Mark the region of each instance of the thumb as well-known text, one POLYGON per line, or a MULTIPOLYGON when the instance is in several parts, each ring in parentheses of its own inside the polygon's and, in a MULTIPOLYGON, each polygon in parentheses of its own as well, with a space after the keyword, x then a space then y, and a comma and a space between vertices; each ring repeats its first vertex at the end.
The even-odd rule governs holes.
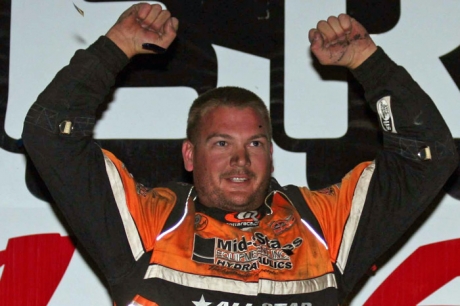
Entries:
POLYGON ((310 45, 311 50, 315 50, 323 48, 322 47, 324 42, 322 41, 324 40, 323 37, 319 31, 315 29, 311 29, 309 32, 309 39, 311 46, 310 45))

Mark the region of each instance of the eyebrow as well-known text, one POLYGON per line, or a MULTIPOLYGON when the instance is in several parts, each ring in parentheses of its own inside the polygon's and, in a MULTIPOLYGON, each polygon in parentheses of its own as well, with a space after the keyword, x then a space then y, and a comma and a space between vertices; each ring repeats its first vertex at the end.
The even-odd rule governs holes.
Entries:
MULTIPOLYGON (((205 141, 207 142, 213 138, 219 137, 225 139, 232 139, 233 137, 228 134, 217 133, 213 133, 207 137, 205 141)), ((261 134, 257 134, 250 137, 249 140, 253 140, 263 138, 268 140, 268 138, 266 134, 260 133, 261 134)))
POLYGON ((268 139, 267 135, 262 133, 258 134, 257 134, 249 138, 251 140, 262 138, 268 139))

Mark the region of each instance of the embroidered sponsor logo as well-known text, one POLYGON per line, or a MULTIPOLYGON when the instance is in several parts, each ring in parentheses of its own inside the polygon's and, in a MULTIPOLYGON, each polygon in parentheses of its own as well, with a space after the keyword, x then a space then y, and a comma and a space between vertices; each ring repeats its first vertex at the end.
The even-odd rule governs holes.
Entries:
POLYGON ((150 189, 144 186, 143 184, 137 183, 136 186, 136 190, 137 194, 143 196, 141 197, 146 197, 148 192, 149 192, 150 189))
POLYGON ((204 216, 200 214, 196 214, 195 217, 195 229, 199 231, 203 230, 207 227, 208 223, 208 219, 204 216))
POLYGON ((247 212, 236 212, 230 213, 225 216, 225 219, 229 225, 239 227, 243 226, 248 227, 254 227, 259 225, 259 221, 262 217, 262 214, 257 211, 249 211, 247 212))
POLYGON ((286 231, 293 226, 295 219, 293 215, 291 215, 286 218, 286 219, 274 221, 270 222, 269 225, 272 229, 275 234, 278 235, 286 231))
POLYGON ((391 105, 390 98, 388 95, 387 97, 381 98, 377 103, 377 109, 380 119, 381 124, 384 131, 393 133, 397 133, 395 128, 394 121, 391 109, 391 105))
MULTIPOLYGON (((197 301, 192 301, 192 303, 196 306, 210 306, 214 305, 221 306, 253 306, 253 303, 242 303, 225 301, 215 302, 209 302, 211 301, 205 299, 204 295, 201 295, 201 298, 197 301), (217 303, 219 304, 214 304, 217 303)), ((260 305, 263 306, 312 306, 312 303, 307 302, 303 302, 275 303, 265 302, 260 305)))
POLYGON ((319 190, 316 192, 323 194, 331 196, 335 195, 335 192, 333 187, 331 186, 329 187, 327 187, 319 190))
POLYGON ((283 244, 277 239, 272 239, 260 232, 255 232, 249 239, 244 235, 240 239, 226 240, 218 238, 204 238, 195 234, 194 248, 192 258, 192 260, 203 263, 212 264, 218 266, 241 271, 251 271, 259 269, 260 266, 266 266, 275 269, 292 269, 293 265, 290 258, 294 250, 302 245, 303 239, 299 237, 288 243, 283 244))

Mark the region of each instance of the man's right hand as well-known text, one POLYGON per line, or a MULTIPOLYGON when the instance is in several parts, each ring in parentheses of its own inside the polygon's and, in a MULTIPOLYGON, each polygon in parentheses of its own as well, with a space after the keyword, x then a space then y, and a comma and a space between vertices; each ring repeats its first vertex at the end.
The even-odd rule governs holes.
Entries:
POLYGON ((140 3, 132 6, 123 13, 112 28, 108 32, 106 36, 110 39, 130 58, 137 54, 144 53, 156 53, 141 47, 145 43, 153 44, 162 48, 167 49, 176 37, 176 33, 178 29, 179 22, 176 17, 171 17, 170 11, 162 9, 161 5, 157 4, 152 5, 145 3, 140 3))

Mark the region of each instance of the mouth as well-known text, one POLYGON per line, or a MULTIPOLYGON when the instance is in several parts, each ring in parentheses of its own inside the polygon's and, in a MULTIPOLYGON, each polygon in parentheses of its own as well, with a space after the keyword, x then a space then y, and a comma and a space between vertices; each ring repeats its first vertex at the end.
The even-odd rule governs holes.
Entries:
POLYGON ((232 182, 238 183, 242 183, 248 181, 249 179, 250 178, 242 177, 231 177, 227 179, 230 180, 232 182))
POLYGON ((243 170, 235 171, 235 170, 223 174, 221 177, 222 178, 232 183, 239 183, 239 184, 248 182, 253 178, 256 176, 251 172, 247 170, 243 170))

